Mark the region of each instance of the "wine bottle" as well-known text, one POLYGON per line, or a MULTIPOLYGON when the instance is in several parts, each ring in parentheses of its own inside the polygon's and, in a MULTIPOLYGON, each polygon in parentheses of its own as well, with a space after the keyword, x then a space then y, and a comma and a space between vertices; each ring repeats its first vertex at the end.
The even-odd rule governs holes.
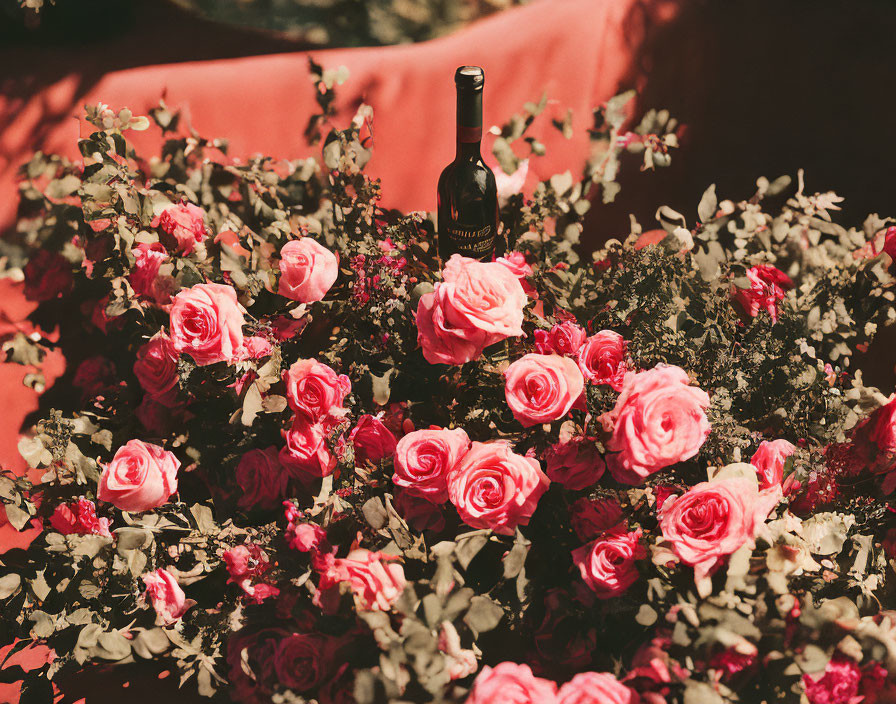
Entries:
POLYGON ((457 92, 457 150, 455 160, 444 169, 438 182, 438 252, 443 262, 455 253, 480 260, 487 261, 504 254, 505 247, 498 233, 498 207, 496 181, 493 173, 482 159, 481 153, 484 71, 478 66, 463 66, 456 69, 455 80, 457 92))

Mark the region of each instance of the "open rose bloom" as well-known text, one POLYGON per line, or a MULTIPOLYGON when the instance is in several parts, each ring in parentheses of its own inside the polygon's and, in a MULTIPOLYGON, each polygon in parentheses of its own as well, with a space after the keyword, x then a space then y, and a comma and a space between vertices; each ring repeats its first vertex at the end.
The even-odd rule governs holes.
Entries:
POLYGON ((694 568, 694 578, 700 593, 706 595, 711 588, 710 576, 733 553, 743 546, 752 546, 767 517, 782 496, 781 488, 777 486, 760 491, 754 468, 750 465, 741 464, 728 466, 710 481, 697 484, 682 495, 666 499, 659 512, 660 526, 663 537, 678 560, 694 568))
POLYGON ((187 598, 173 574, 163 569, 158 569, 153 572, 145 573, 142 578, 145 585, 145 593, 156 613, 156 625, 163 626, 170 626, 176 623, 191 606, 195 605, 195 601, 187 598))
POLYGON ((432 364, 460 365, 478 358, 486 347, 510 337, 522 335, 523 311, 527 302, 527 297, 517 277, 505 266, 497 262, 485 263, 455 254, 450 258, 442 272, 442 281, 435 284, 434 291, 421 297, 416 314, 418 340, 426 360, 432 364))
POLYGON ((686 372, 678 367, 661 365, 649 371, 627 374, 619 397, 613 410, 609 415, 613 425, 613 433, 607 447, 613 452, 608 458, 608 468, 619 482, 636 485, 641 484, 650 475, 668 466, 695 457, 711 430, 705 412, 710 403, 708 395, 700 389, 691 385, 686 372))
POLYGON ((244 341, 242 329, 245 322, 244 309, 237 299, 236 292, 231 286, 210 283, 196 285, 177 294, 174 298, 170 311, 170 335, 174 350, 179 354, 187 354, 200 366, 221 362, 231 362, 236 359, 244 341))
POLYGON ((137 440, 131 440, 117 451, 112 460, 104 469, 100 478, 97 495, 100 500, 110 502, 121 510, 139 512, 152 510, 166 503, 171 495, 177 491, 178 484, 177 475, 180 463, 173 454, 156 445, 137 440))

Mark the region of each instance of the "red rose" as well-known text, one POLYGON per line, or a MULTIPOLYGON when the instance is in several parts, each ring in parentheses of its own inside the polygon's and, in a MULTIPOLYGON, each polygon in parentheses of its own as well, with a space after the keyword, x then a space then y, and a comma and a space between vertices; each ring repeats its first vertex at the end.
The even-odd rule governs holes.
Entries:
POLYGON ((356 426, 350 433, 349 437, 354 447, 354 456, 356 466, 367 463, 378 464, 387 458, 391 458, 395 452, 396 446, 396 438, 386 426, 376 417, 366 414, 360 417, 356 426))
POLYGON ((823 673, 815 675, 804 674, 802 680, 806 696, 810 704, 853 704, 861 699, 858 695, 861 678, 861 672, 859 666, 850 658, 837 654, 828 663, 823 673))
POLYGON ((595 484, 603 474, 605 469, 605 462, 598 451, 593 439, 584 437, 578 437, 565 442, 559 442, 552 445, 545 451, 545 460, 547 475, 552 482, 557 482, 572 490, 580 490, 595 484))
POLYGON ((176 405, 177 389, 179 379, 177 365, 178 357, 171 340, 164 332, 159 332, 148 341, 138 350, 134 367, 134 372, 141 386, 151 398, 167 406, 176 405))
POLYGON ((617 526, 622 521, 623 515, 622 508, 616 500, 609 498, 590 500, 582 497, 572 504, 570 512, 570 518, 573 529, 581 540, 586 541, 592 540, 600 534, 617 526))
POLYGON ((275 658, 275 670, 280 683, 293 691, 304 692, 319 686, 327 677, 331 666, 327 657, 327 642, 324 637, 316 634, 292 634, 282 640, 277 648, 275 658))
POLYGON ((115 368, 111 361, 102 356, 95 356, 84 360, 79 364, 72 383, 81 390, 84 397, 97 397, 105 390, 115 384, 115 368))
POLYGON ((72 266, 69 261, 59 254, 46 249, 40 249, 34 256, 29 259, 23 270, 24 278, 24 295, 29 300, 39 302, 49 301, 66 293, 72 286, 73 281, 72 266))
POLYGON ((80 498, 72 502, 57 505, 49 520, 51 527, 56 531, 64 535, 75 534, 90 534, 111 537, 108 518, 97 518, 95 503, 84 498, 80 498))
POLYGON ((732 299, 739 303, 746 314, 755 318, 761 310, 766 310, 774 323, 777 319, 778 313, 778 302, 786 297, 785 291, 794 287, 793 281, 785 274, 771 265, 763 264, 749 268, 746 273, 746 277, 749 283, 749 288, 744 289, 736 287, 732 290, 732 299))
POLYGON ((250 450, 242 456, 235 472, 236 483, 240 488, 239 507, 245 510, 255 508, 270 510, 279 505, 286 493, 289 475, 280 462, 278 450, 272 446, 263 450, 259 449, 250 450))

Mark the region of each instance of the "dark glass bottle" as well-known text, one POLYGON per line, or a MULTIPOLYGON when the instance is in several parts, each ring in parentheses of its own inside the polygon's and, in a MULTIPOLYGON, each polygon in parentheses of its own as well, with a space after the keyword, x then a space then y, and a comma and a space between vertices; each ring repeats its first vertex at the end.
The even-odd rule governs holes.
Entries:
POLYGON ((498 233, 498 207, 496 181, 493 173, 483 160, 480 151, 482 135, 482 103, 484 72, 480 67, 462 66, 454 73, 457 92, 457 151, 455 160, 444 169, 438 182, 438 245, 439 255, 444 263, 454 253, 485 261, 504 254, 505 247, 498 233))

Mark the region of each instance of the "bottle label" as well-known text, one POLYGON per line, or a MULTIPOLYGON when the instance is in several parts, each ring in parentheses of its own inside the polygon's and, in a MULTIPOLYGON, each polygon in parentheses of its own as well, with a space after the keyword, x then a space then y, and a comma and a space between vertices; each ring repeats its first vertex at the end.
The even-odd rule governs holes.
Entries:
POLYGON ((454 250, 463 255, 475 258, 481 258, 492 253, 495 245, 495 233, 492 225, 486 225, 482 227, 467 227, 450 222, 445 229, 447 235, 453 246, 454 250))

